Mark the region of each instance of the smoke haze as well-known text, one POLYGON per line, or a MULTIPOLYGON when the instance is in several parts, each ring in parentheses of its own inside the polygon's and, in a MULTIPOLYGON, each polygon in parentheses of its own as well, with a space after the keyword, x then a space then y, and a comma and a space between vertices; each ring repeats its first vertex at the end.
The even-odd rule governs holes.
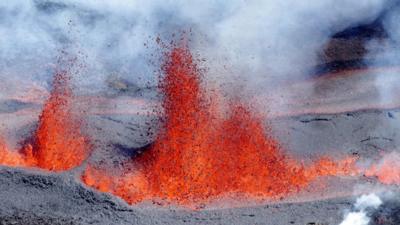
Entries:
MULTIPOLYGON (((81 89, 88 92, 99 91, 106 87, 105 82, 110 75, 117 75, 141 86, 155 84, 154 67, 148 62, 156 49, 155 38, 160 37, 166 41, 176 38, 171 35, 185 30, 192 30, 192 48, 208 60, 209 72, 206 77, 223 82, 237 82, 251 88, 264 86, 277 81, 303 77, 311 71, 316 62, 316 55, 332 34, 349 27, 373 21, 391 2, 383 0, 370 0, 362 1, 350 0, 306 1, 249 1, 237 0, 228 2, 224 1, 128 1, 120 0, 116 1, 36 0, 12 0, 0 2, 0 36, 1 78, 12 87, 19 86, 8 92, 20 91, 33 83, 47 89, 61 49, 81 57, 85 65, 82 76, 76 82, 81 89)), ((388 23, 389 27, 395 25, 388 23)))

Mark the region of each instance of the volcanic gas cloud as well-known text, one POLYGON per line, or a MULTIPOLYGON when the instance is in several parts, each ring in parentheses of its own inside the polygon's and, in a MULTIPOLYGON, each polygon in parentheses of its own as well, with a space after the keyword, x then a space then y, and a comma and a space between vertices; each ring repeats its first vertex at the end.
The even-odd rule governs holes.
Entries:
POLYGON ((5 140, 1 141, 0 150, 0 164, 11 166, 34 167, 38 167, 53 171, 61 171, 70 169, 79 165, 86 159, 89 153, 89 149, 84 136, 80 130, 80 116, 75 113, 73 109, 73 103, 74 99, 70 83, 70 76, 68 72, 58 72, 55 76, 53 83, 53 88, 50 96, 45 104, 39 119, 38 127, 32 139, 32 143, 26 144, 20 151, 13 151, 8 149, 5 140))
POLYGON ((306 166, 287 156, 273 137, 268 134, 269 130, 264 127, 262 118, 243 102, 228 99, 228 110, 223 110, 220 105, 221 97, 215 92, 206 89, 201 79, 201 71, 196 64, 189 49, 185 45, 174 47, 166 56, 165 62, 162 67, 163 75, 160 80, 159 85, 164 97, 162 102, 163 110, 160 114, 163 123, 154 144, 145 152, 132 160, 133 167, 125 170, 117 177, 93 165, 88 167, 82 178, 86 184, 105 192, 110 192, 124 199, 131 204, 147 200, 178 203, 184 205, 193 205, 203 204, 220 197, 250 197, 256 199, 272 199, 284 196, 302 189, 318 177, 326 175, 347 175, 355 172, 352 159, 336 162, 328 158, 320 159, 312 165, 306 166))

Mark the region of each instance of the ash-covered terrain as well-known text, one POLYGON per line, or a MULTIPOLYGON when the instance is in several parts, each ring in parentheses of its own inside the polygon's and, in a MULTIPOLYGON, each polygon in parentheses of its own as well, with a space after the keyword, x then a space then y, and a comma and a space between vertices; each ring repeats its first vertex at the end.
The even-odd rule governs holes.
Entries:
MULTIPOLYGON (((37 169, 21 169, 2 167, 0 175, 0 198, 2 199, 0 207, 0 224, 272 224, 339 224, 343 219, 345 212, 351 209, 356 197, 362 194, 380 190, 380 185, 372 178, 330 178, 320 181, 326 186, 322 189, 314 189, 312 184, 309 189, 279 201, 251 203, 246 206, 231 207, 225 203, 216 203, 201 210, 193 210, 176 206, 160 206, 147 202, 131 206, 114 196, 87 187, 78 179, 83 166, 64 173, 52 173, 37 169)), ((395 124, 399 122, 400 111, 395 109, 386 111, 376 110, 369 110, 328 115, 301 116, 275 119, 270 121, 277 136, 285 148, 290 149, 291 153, 307 159, 320 154, 336 156, 353 155, 368 158, 378 157, 382 151, 394 151, 397 145, 396 135, 400 132, 395 124)), ((132 156, 135 150, 151 141, 144 134, 148 125, 146 120, 131 116, 110 115, 108 116, 94 116, 89 120, 94 120, 91 126, 93 142, 100 148, 89 160, 108 163, 117 167, 132 156)))
MULTIPOLYGON (((357 197, 363 194, 382 191, 383 187, 372 177, 330 177, 319 180, 300 192, 278 200, 258 202, 237 202, 221 201, 196 210, 174 205, 161 206, 148 201, 135 205, 129 205, 123 200, 110 194, 102 193, 83 184, 80 178, 82 172, 87 163, 92 162, 112 168, 120 168, 146 146, 153 142, 158 129, 156 115, 151 114, 152 100, 128 95, 121 97, 81 97, 88 102, 101 102, 88 112, 84 128, 89 137, 94 150, 89 157, 81 166, 65 172, 55 173, 33 168, 16 168, 2 167, 0 174, 0 196, 3 200, 0 205, 0 224, 265 224, 269 225, 284 224, 327 225, 340 224, 346 214, 352 209, 357 197)), ((335 78, 316 79, 307 84, 319 90, 318 94, 311 95, 298 102, 290 114, 276 113, 266 120, 266 125, 272 127, 273 135, 289 154, 305 161, 322 156, 331 156, 335 158, 353 156, 369 160, 379 160, 383 153, 397 152, 400 117, 400 110, 396 108, 396 102, 389 106, 376 100, 380 97, 369 84, 369 79, 354 79, 351 74, 337 79, 346 81, 347 86, 359 85, 365 88, 360 96, 357 92, 338 97, 349 101, 337 101, 332 92, 339 82, 332 82, 335 78), (319 102, 320 96, 333 96, 319 102), (328 89, 318 89, 319 85, 332 87, 328 89), (328 113, 320 113, 321 106, 328 113)), ((35 127, 41 104, 12 101, 4 101, 1 107, 2 125, 9 137, 16 135, 28 138, 35 127)), ((372 224, 396 224, 397 201, 388 201, 369 214, 372 224)), ((356 71, 355 76, 362 77, 363 73, 356 71)), ((397 187, 391 189, 396 195, 397 187)))
POLYGON ((322 4, 317 0, 305 3, 270 1, 237 1, 229 5, 222 2, 197 4, 177 2, 170 4, 159 1, 126 4, 122 1, 101 4, 91 1, 32 0, 24 2, 0 3, 0 59, 2 67, 0 75, 0 133, 11 149, 19 149, 31 139, 38 126, 38 118, 45 102, 52 93, 50 81, 57 70, 59 54, 73 55, 73 61, 78 61, 78 72, 72 73, 71 81, 76 97, 77 107, 83 110, 82 130, 90 143, 90 154, 81 165, 65 171, 51 172, 44 169, 0 166, 0 224, 172 224, 181 224, 350 225, 400 224, 399 215, 400 206, 398 185, 383 185, 375 175, 335 176, 320 177, 305 188, 278 199, 258 201, 238 199, 222 199, 193 209, 177 204, 163 204, 150 200, 131 205, 115 195, 99 191, 84 184, 81 176, 89 164, 108 168, 110 172, 121 170, 131 163, 132 159, 153 144, 159 131, 159 116, 154 109, 161 106, 156 81, 160 64, 154 55, 162 54, 150 42, 173 41, 183 29, 196 54, 201 56, 211 81, 216 81, 226 93, 253 100, 260 104, 257 108, 263 116, 264 125, 271 128, 271 135, 287 155, 306 164, 322 156, 337 159, 356 157, 358 166, 363 169, 387 156, 397 155, 400 142, 400 102, 397 93, 399 65, 398 60, 398 1, 374 0, 362 5, 357 1, 328 1, 322 4), (380 202, 374 205, 359 206, 358 202, 372 193, 380 202))
POLYGON ((86 188, 71 173, 57 174, 51 174, 44 172, 17 169, 1 168, 0 183, 1 191, 0 195, 2 199, 0 213, 0 224, 47 224, 51 225, 64 224, 171 224, 337 224, 342 219, 344 210, 351 207, 353 198, 340 198, 297 203, 281 203, 265 204, 261 206, 229 209, 214 209, 198 211, 171 207, 167 208, 145 205, 130 206, 115 197, 86 188))

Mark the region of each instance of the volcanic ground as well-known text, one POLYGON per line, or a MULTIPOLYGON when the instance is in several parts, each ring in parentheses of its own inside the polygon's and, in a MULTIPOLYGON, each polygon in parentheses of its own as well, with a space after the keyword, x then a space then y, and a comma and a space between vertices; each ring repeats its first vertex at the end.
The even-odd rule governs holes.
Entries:
MULTIPOLYGON (((360 194, 380 191, 383 187, 374 177, 356 176, 321 177, 296 194, 269 201, 248 202, 222 201, 200 207, 195 210, 178 205, 159 205, 148 202, 130 205, 120 198, 88 187, 81 180, 81 174, 85 167, 92 162, 114 168, 120 168, 141 149, 153 143, 155 136, 153 128, 155 115, 147 113, 146 109, 154 103, 147 97, 155 95, 156 90, 151 88, 141 89, 117 80, 111 80, 109 84, 117 89, 124 89, 122 93, 105 93, 100 96, 78 96, 81 102, 98 102, 87 112, 85 130, 89 134, 94 150, 89 157, 81 166, 59 173, 31 168, 14 168, 2 166, 0 170, 0 224, 271 224, 330 225, 339 224, 347 210, 351 209, 355 200, 360 194)), ((273 112, 265 121, 265 125, 271 127, 273 135, 284 149, 297 158, 307 160, 321 156, 337 158, 352 156, 368 159, 379 159, 382 154, 395 151, 399 145, 400 102, 396 99, 388 102, 379 101, 380 97, 372 84, 375 79, 380 78, 391 80, 399 69, 391 65, 384 68, 361 69, 358 61, 363 53, 360 43, 363 39, 350 37, 342 34, 334 38, 328 46, 319 74, 309 80, 290 83, 285 87, 293 90, 287 99, 291 99, 291 111, 273 112), (343 42, 348 47, 341 50, 334 46, 343 46, 343 42), (351 47, 353 51, 345 52, 351 47)), ((30 93, 29 98, 11 97, 3 99, 0 103, 0 114, 1 124, 4 135, 12 139, 14 135, 27 138, 35 130, 37 119, 42 107, 41 95, 30 93)), ((395 187, 390 187, 393 192, 400 191, 395 187)))
MULTIPOLYGON (((317 192, 311 188, 303 191, 294 197, 289 197, 275 202, 250 203, 245 206, 230 208, 228 203, 217 203, 195 211, 177 206, 159 206, 146 203, 131 206, 115 196, 99 192, 84 185, 79 178, 81 166, 67 172, 57 173, 47 172, 37 169, 21 169, 2 167, 0 175, 1 202, 0 209, 1 224, 311 224, 338 224, 343 219, 344 211, 350 209, 357 195, 380 189, 374 178, 328 178, 321 181, 327 187, 317 192)), ((308 158, 322 154, 337 157, 345 155, 353 155, 370 158, 378 157, 381 152, 395 150, 398 144, 400 109, 379 110, 379 105, 374 109, 367 109, 326 114, 280 116, 267 121, 273 128, 274 134, 285 148, 293 150, 292 153, 301 157, 308 158)), ((152 142, 152 136, 143 135, 151 124, 151 120, 145 115, 124 115, 125 109, 120 112, 89 116, 88 125, 94 145, 100 149, 93 153, 90 160, 103 161, 118 167, 138 149, 152 142)), ((12 130, 22 131, 34 125, 35 117, 33 112, 38 111, 34 104, 28 104, 4 102, 1 107, 2 126, 12 130)), ((339 104, 332 109, 341 108, 339 104)), ((116 100, 110 99, 111 104, 116 100)))

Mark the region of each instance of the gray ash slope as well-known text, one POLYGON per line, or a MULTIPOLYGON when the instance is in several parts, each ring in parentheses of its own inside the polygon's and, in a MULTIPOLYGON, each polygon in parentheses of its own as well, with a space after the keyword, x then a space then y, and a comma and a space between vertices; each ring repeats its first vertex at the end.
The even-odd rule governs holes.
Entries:
POLYGON ((141 214, 121 203, 109 196, 92 191, 81 185, 72 174, 57 174, 40 171, 30 171, 19 169, 1 168, 0 177, 0 195, 2 200, 0 210, 0 224, 103 224, 138 223, 141 214))

